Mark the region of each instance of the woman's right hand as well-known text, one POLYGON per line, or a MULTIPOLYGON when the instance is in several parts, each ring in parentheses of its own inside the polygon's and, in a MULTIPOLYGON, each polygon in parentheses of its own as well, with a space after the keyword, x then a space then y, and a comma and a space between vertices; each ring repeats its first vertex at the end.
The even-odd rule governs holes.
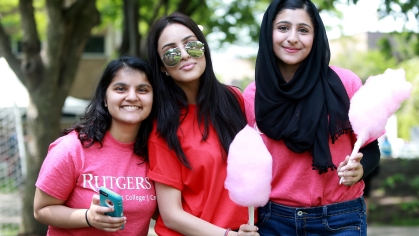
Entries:
MULTIPOLYGON (((258 227, 253 225, 246 224, 242 224, 239 229, 237 236, 259 236, 258 229, 258 227)), ((227 234, 230 235, 230 234, 231 233, 227 234)))
POLYGON ((115 232, 121 229, 121 228, 126 222, 126 217, 113 217, 106 215, 105 214, 105 213, 114 211, 112 207, 110 207, 100 206, 100 202, 99 195, 95 194, 96 195, 93 195, 91 204, 86 216, 88 221, 91 226, 104 231, 111 232, 115 232))

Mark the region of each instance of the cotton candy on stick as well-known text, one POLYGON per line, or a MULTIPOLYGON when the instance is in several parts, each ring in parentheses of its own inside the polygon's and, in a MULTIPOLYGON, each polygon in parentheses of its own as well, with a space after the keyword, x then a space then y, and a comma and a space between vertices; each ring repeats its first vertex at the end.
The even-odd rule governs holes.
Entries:
POLYGON ((350 107, 348 115, 353 129, 357 137, 357 141, 351 154, 350 159, 353 159, 363 145, 371 138, 377 138, 383 134, 388 118, 398 110, 402 102, 410 97, 412 87, 411 83, 407 82, 405 78, 405 71, 402 69, 395 70, 391 69, 387 69, 383 74, 369 77, 365 83, 353 96, 350 102, 350 107))
POLYGON ((249 224, 254 225, 254 207, 264 206, 268 202, 271 189, 272 171, 272 158, 263 141, 259 133, 254 129, 247 125, 238 133, 232 142, 229 149, 227 165, 227 176, 225 182, 225 187, 229 192, 229 196, 232 201, 239 205, 248 207, 249 211, 249 224))

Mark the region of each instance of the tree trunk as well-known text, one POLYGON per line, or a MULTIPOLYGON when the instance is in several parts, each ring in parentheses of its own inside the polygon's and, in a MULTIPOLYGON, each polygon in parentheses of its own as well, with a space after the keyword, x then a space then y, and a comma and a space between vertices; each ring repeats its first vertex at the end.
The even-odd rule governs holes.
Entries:
POLYGON ((82 55, 85 44, 90 36, 91 29, 99 23, 99 13, 96 8, 96 0, 46 0, 46 6, 48 21, 47 34, 41 48, 34 15, 33 0, 19 0, 19 7, 23 32, 22 43, 21 61, 12 53, 7 35, 0 24, 0 51, 21 82, 25 85, 29 93, 30 103, 27 109, 27 152, 26 159, 27 167, 23 195, 22 221, 19 235, 46 235, 47 226, 35 220, 33 210, 33 205, 35 185, 40 169, 49 147, 50 143, 60 136, 60 127, 61 111, 75 77, 78 65, 82 55))
POLYGON ((61 108, 63 105, 65 97, 62 96, 51 99, 56 92, 52 91, 47 94, 38 94, 32 95, 34 103, 30 103, 27 109, 27 136, 28 140, 27 147, 27 175, 24 187, 23 201, 21 235, 46 235, 47 226, 40 223, 33 218, 33 204, 35 188, 35 184, 40 168, 45 157, 50 143, 59 136, 60 130, 60 126, 61 108))
POLYGON ((124 15, 123 24, 123 33, 122 42, 119 51, 120 56, 128 55, 131 56, 135 56, 144 58, 145 55, 140 55, 140 44, 139 23, 138 25, 139 19, 139 0, 123 0, 123 17, 124 15))

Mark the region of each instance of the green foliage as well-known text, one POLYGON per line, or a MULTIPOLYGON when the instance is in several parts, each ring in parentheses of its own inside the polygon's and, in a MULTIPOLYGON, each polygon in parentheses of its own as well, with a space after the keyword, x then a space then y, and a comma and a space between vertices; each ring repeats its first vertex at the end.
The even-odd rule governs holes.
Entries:
POLYGON ((419 200, 415 200, 415 201, 401 203, 400 206, 401 210, 402 210, 408 213, 418 212, 419 210, 419 200))
POLYGON ((377 45, 380 51, 389 59, 395 56, 399 62, 411 59, 415 57, 419 56, 419 34, 412 32, 405 32, 397 33, 399 32, 388 33, 388 37, 384 37, 378 40, 377 45))
MULTIPOLYGON (((21 39, 23 32, 21 31, 20 20, 21 19, 19 10, 18 5, 19 0, 2 0, 0 3, 0 21, 2 25, 7 31, 10 37, 15 41, 21 39)), ((35 17, 40 38, 42 39, 45 34, 47 25, 47 20, 45 6, 45 1, 37 0, 33 0, 34 11, 35 17)))
POLYGON ((404 174, 398 173, 400 174, 395 174, 388 177, 387 177, 383 183, 383 187, 394 188, 398 182, 402 182, 405 181, 406 177, 404 174))
POLYGON ((403 68, 406 72, 406 80, 412 84, 412 89, 410 98, 403 103, 400 109, 396 112, 398 119, 397 121, 398 125, 398 136, 406 140, 410 140, 410 129, 415 126, 419 126, 419 116, 418 118, 419 110, 419 57, 417 57, 412 59, 405 61, 399 64, 400 68, 403 68))
POLYGON ((17 184, 13 182, 12 178, 5 177, 0 179, 0 193, 9 193, 17 191, 17 184))
POLYGON ((415 177, 409 181, 409 183, 412 187, 413 188, 416 190, 417 190, 417 194, 419 195, 419 176, 417 176, 415 177))
POLYGON ((341 53, 331 60, 331 65, 336 65, 340 67, 346 68, 352 71, 358 75, 364 82, 370 76, 374 75, 381 74, 388 68, 396 68, 396 62, 395 58, 387 58, 385 54, 377 50, 368 51, 353 50, 349 48, 342 53, 341 53))
POLYGON ((396 18, 401 18, 406 19, 407 16, 406 16, 408 12, 412 12, 417 19, 419 16, 419 5, 417 1, 418 0, 402 0, 404 1, 396 0, 384 0, 381 7, 378 12, 381 17, 384 17, 388 15, 391 15, 396 18), (397 6, 399 7, 394 7, 397 6))
POLYGON ((2 236, 14 236, 19 235, 19 225, 15 224, 9 224, 11 223, 4 224, 0 222, 0 231, 2 236))
POLYGON ((17 35, 22 32, 17 31, 20 23, 20 17, 18 9, 18 0, 3 0, 5 1, 0 1, 0 21, 4 28, 12 35, 17 35))

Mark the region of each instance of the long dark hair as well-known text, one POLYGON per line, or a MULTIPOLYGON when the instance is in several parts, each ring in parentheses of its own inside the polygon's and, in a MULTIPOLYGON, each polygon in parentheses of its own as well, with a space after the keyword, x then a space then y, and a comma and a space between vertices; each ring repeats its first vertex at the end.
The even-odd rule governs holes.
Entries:
MULTIPOLYGON (((205 50, 206 68, 200 79, 196 104, 197 108, 197 117, 199 124, 204 124, 204 129, 202 132, 202 141, 208 138, 210 123, 214 127, 224 151, 228 153, 229 147, 236 134, 246 125, 246 120, 236 93, 232 89, 218 81, 213 70, 208 44, 202 32, 194 21, 187 16, 181 13, 173 13, 168 16, 163 17, 154 22, 149 32, 147 43, 148 53, 148 57, 153 70, 153 75, 155 79, 155 98, 157 121, 157 133, 167 142, 170 149, 174 150, 179 159, 182 164, 191 169, 189 162, 182 149, 177 135, 177 131, 182 119, 180 110, 189 108, 186 96, 182 89, 174 82, 173 78, 165 76, 161 70, 163 65, 157 50, 158 46, 158 40, 162 32, 168 25, 176 23, 183 25, 188 28, 194 33, 198 40, 204 43, 205 50)), ((226 158, 223 152, 222 158, 226 158)))
MULTIPOLYGON (((81 116, 80 121, 71 127, 64 130, 63 133, 68 134, 74 130, 78 132, 78 137, 84 147, 87 148, 91 146, 96 142, 101 144, 106 132, 111 127, 112 117, 108 110, 104 104, 104 99, 106 95, 106 91, 118 71, 124 68, 129 68, 135 70, 140 71, 145 73, 150 84, 154 88, 154 80, 152 74, 152 70, 149 64, 142 60, 136 57, 125 56, 118 59, 113 60, 106 66, 97 86, 95 93, 91 101, 81 116)), ((139 156, 146 162, 148 159, 148 153, 147 146, 148 138, 152 128, 152 121, 154 118, 154 103, 152 110, 149 116, 144 120, 141 123, 134 146, 134 153, 139 156)))

